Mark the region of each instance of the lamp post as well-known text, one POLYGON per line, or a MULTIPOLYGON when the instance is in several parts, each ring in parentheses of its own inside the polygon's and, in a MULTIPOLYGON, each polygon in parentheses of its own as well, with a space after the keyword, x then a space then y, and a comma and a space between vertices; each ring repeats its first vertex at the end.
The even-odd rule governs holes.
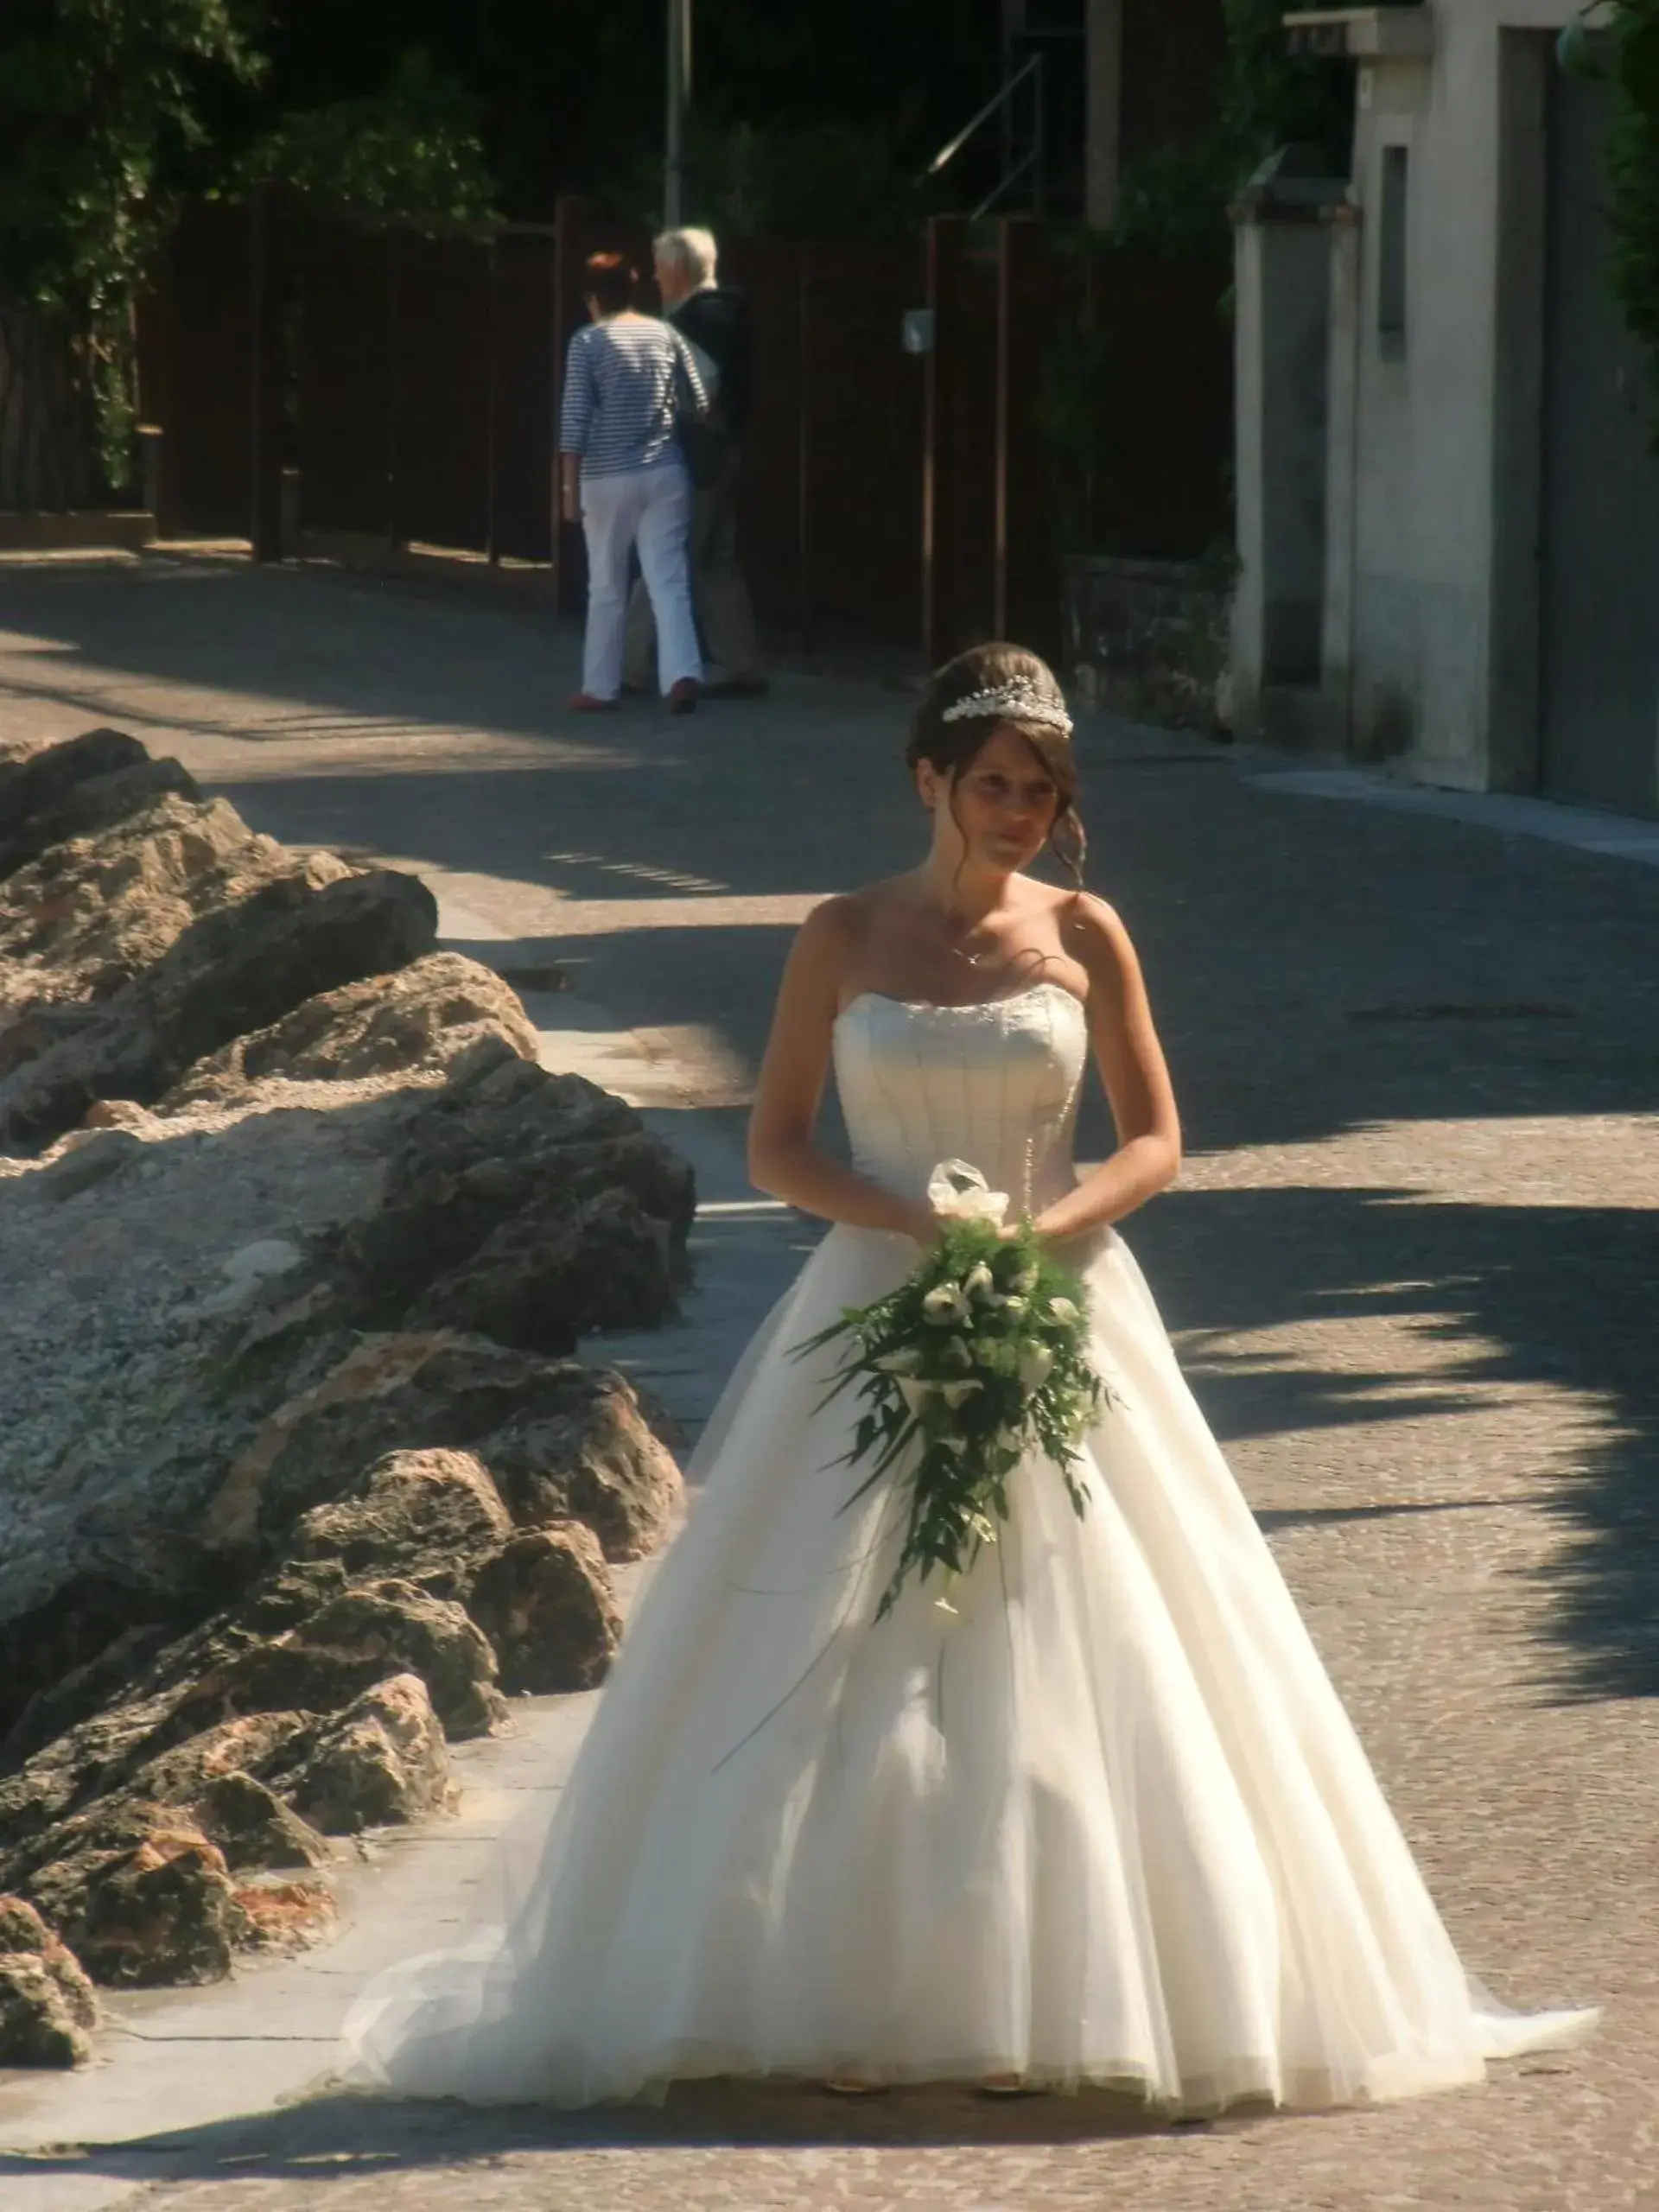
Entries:
POLYGON ((664 203, 664 227, 674 228, 683 223, 685 213, 686 135, 692 87, 692 0, 667 0, 666 137, 664 203))

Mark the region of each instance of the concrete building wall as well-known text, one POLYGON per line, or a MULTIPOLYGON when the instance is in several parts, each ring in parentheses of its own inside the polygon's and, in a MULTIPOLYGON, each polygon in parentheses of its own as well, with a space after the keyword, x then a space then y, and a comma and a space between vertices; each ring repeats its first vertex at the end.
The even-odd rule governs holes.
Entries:
POLYGON ((1433 57, 1362 63, 1353 180, 1362 213, 1361 327, 1356 349, 1358 433, 1354 497, 1352 749, 1368 760, 1409 754, 1414 766, 1434 781, 1477 789, 1485 783, 1488 573, 1491 566, 1491 386, 1494 338, 1493 251, 1497 129, 1494 28, 1476 0, 1437 9, 1433 57), (1384 163, 1390 147, 1406 149, 1405 327, 1402 341, 1390 347, 1377 329, 1384 163))
POLYGON ((1574 12, 1570 0, 1433 0, 1433 54, 1360 60, 1352 193, 1358 213, 1357 283, 1332 270, 1332 389, 1349 387, 1348 405, 1332 405, 1333 434, 1351 440, 1351 453, 1332 456, 1331 533, 1326 575, 1325 693, 1345 690, 1347 744, 1357 758, 1398 760, 1409 773, 1454 789, 1525 788, 1534 770, 1527 649, 1536 623, 1536 372, 1527 346, 1541 318, 1541 266, 1535 166, 1543 157, 1535 81, 1548 46, 1512 34, 1557 30, 1574 12), (1395 338, 1378 328, 1389 149, 1404 149, 1407 176, 1405 330, 1395 338))

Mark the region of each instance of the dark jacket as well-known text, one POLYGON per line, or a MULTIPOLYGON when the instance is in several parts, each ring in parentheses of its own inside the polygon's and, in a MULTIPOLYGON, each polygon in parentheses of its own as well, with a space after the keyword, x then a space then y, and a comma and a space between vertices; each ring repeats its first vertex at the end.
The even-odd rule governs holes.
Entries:
POLYGON ((680 304, 668 318, 686 339, 707 353, 719 371, 720 385, 713 419, 728 429, 733 437, 741 439, 748 425, 753 391, 752 348, 748 307, 743 294, 729 287, 715 286, 698 289, 680 304))

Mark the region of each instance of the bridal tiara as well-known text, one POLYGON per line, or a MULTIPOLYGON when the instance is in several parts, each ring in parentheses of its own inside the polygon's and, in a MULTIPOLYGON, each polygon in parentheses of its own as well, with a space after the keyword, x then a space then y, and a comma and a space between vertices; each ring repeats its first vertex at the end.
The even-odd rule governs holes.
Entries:
POLYGON ((941 719, 947 724, 969 719, 1001 719, 1049 727, 1068 738, 1072 734, 1073 722, 1062 701, 1038 688, 1029 677, 1017 677, 1000 686, 981 690, 956 701, 944 709, 941 719))

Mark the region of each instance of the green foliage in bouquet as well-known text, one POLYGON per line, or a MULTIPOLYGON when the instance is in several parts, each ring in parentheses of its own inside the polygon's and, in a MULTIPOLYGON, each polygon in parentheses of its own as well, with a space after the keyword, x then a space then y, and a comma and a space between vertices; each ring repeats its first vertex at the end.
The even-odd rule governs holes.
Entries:
POLYGON ((1086 1511, 1087 1491, 1078 1471, 1082 1438, 1100 1416, 1110 1394, 1089 1363, 1087 1294, 1078 1278, 1053 1258, 1027 1225, 1006 1239, 990 1219, 944 1221, 938 1241, 899 1288, 868 1306, 845 1309, 841 1319, 795 1349, 800 1357, 843 1338, 847 1353, 823 1404, 851 1387, 866 1404, 842 1465, 868 1470, 846 1503, 855 1503, 918 1446, 900 1486, 908 1491, 906 1524, 898 1563, 878 1607, 878 1619, 892 1610, 907 1579, 925 1582, 934 1568, 962 1574, 1010 1514, 1007 1483, 1024 1459, 1040 1453, 1057 1467, 1079 1517, 1086 1511))

